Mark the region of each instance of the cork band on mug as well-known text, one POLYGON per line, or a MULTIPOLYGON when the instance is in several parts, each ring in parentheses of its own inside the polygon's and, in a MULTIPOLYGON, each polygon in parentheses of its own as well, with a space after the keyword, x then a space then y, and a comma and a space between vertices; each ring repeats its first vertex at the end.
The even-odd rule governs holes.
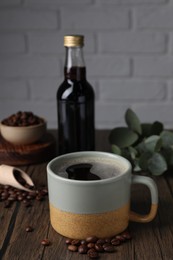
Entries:
POLYGON ((83 239, 90 236, 94 234, 95 235, 101 238, 110 237, 119 233, 126 229, 128 225, 129 219, 128 213, 129 213, 130 202, 122 207, 116 210, 109 212, 102 213, 96 214, 76 214, 68 212, 63 211, 56 208, 50 204, 50 214, 51 224, 56 231, 62 235, 68 237, 75 239, 83 239))

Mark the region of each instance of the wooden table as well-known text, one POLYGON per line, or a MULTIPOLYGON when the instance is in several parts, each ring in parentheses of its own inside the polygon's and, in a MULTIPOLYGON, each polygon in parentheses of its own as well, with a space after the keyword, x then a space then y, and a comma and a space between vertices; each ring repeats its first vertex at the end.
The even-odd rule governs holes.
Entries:
MULTIPOLYGON (((10 208, 4 208, 2 202, 0 202, 0 259, 11 260, 37 260, 41 259, 48 260, 83 260, 90 259, 85 255, 80 255, 76 253, 69 252, 65 243, 65 238, 55 232, 51 226, 49 218, 49 213, 48 198, 44 201, 34 201, 33 206, 27 208, 20 202, 14 202, 10 208), (44 238, 48 238, 51 241, 51 245, 47 247, 42 246, 41 242, 44 238), (29 224, 34 228, 33 232, 26 232, 26 228, 29 224)), ((173 177, 171 174, 155 178, 158 186, 159 194, 159 208, 157 216, 151 223, 144 224, 134 223, 131 222, 129 226, 129 230, 132 236, 132 240, 125 243, 118 247, 114 253, 107 253, 101 254, 99 259, 110 260, 118 259, 123 260, 154 260, 152 259, 159 260, 163 259, 168 260, 173 260, 173 177)), ((146 213, 149 208, 149 193, 147 189, 141 185, 135 185, 132 189, 132 208, 141 212, 146 213)), ((28 173, 32 178, 35 184, 38 186, 47 184, 46 167, 47 163, 40 164, 19 167, 28 173)), ((99 130, 96 135, 96 149, 102 151, 110 151, 110 147, 108 143, 108 137, 109 131, 99 130)))

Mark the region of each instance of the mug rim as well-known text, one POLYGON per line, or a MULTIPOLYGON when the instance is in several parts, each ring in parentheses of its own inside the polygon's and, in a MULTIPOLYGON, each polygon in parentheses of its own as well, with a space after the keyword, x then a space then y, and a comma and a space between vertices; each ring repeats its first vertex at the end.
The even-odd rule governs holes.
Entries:
POLYGON ((58 156, 52 159, 47 165, 47 173, 57 180, 64 182, 79 185, 77 184, 84 185, 94 185, 100 183, 98 184, 108 183, 121 178, 125 175, 132 172, 132 166, 130 162, 125 158, 119 155, 108 152, 94 151, 80 151, 78 152, 73 152, 61 155, 58 156), (127 169, 123 172, 122 173, 112 177, 104 179, 98 180, 88 180, 90 181, 77 180, 65 178, 54 173, 52 169, 51 169, 55 162, 64 158, 71 158, 71 156, 75 156, 90 155, 92 156, 93 153, 96 156, 107 156, 107 158, 114 158, 119 159, 127 165, 127 169))

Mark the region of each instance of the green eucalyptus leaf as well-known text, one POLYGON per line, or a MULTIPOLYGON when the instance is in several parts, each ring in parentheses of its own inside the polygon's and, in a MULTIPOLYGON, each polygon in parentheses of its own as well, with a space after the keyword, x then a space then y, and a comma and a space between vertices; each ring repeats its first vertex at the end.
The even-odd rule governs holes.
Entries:
POLYGON ((152 157, 152 153, 148 151, 149 152, 146 152, 142 153, 139 159, 139 160, 138 164, 141 169, 145 171, 149 170, 148 169, 148 160, 152 157))
POLYGON ((146 149, 151 152, 155 152, 159 151, 162 145, 162 141, 160 137, 161 136, 154 135, 152 136, 151 136, 144 140, 146 141, 144 141, 146 149))
POLYGON ((128 148, 126 147, 121 150, 122 151, 121 156, 125 158, 131 162, 131 156, 128 148))
POLYGON ((167 148, 173 145, 173 132, 169 131, 165 131, 167 130, 163 131, 162 132, 160 135, 160 136, 162 140, 162 146, 165 148, 167 148))
POLYGON ((137 153, 143 154, 141 153, 147 152, 147 150, 145 144, 145 140, 137 144, 137 146, 135 146, 135 149, 139 152, 137 153))
POLYGON ((149 137, 151 135, 152 125, 153 124, 147 123, 142 123, 141 125, 142 131, 142 135, 145 137, 149 137))
POLYGON ((113 128, 115 129, 111 130, 109 137, 109 142, 112 144, 114 144, 120 148, 127 147, 135 143, 138 139, 138 135, 131 130, 125 127, 119 127, 117 128, 113 128))
POLYGON ((165 159, 162 155, 158 153, 154 153, 150 159, 148 161, 148 170, 154 175, 160 175, 164 173, 167 169, 167 163, 165 159))
POLYGON ((151 129, 151 134, 154 135, 158 135, 163 131, 163 127, 164 128, 162 123, 158 121, 156 121, 152 124, 151 129))
POLYGON ((121 149, 117 146, 113 144, 111 147, 112 149, 112 151, 114 154, 121 155, 121 149))
POLYGON ((125 120, 130 129, 131 129, 137 133, 140 134, 142 133, 141 124, 139 119, 135 113, 130 109, 128 109, 125 114, 125 120))
POLYGON ((173 148, 169 147, 167 148, 166 148, 162 150, 162 154, 166 161, 168 166, 170 167, 168 168, 172 168, 173 166, 173 148))
POLYGON ((134 147, 130 146, 129 148, 128 146, 128 150, 132 159, 135 160, 136 157, 138 153, 137 151, 134 147))

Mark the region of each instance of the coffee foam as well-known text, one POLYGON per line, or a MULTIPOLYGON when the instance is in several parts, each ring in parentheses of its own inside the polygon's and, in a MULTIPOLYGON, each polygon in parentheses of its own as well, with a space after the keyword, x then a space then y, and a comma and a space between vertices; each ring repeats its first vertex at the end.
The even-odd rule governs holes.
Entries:
POLYGON ((91 173, 95 174, 101 178, 101 179, 105 179, 114 177, 121 174, 125 171, 127 170, 127 166, 125 165, 121 162, 119 160, 106 158, 100 157, 89 157, 85 158, 86 157, 82 158, 70 159, 65 160, 60 164, 56 167, 55 173, 60 176, 64 178, 68 178, 68 175, 66 171, 67 167, 77 164, 86 163, 92 164, 92 168, 90 170, 91 173))

